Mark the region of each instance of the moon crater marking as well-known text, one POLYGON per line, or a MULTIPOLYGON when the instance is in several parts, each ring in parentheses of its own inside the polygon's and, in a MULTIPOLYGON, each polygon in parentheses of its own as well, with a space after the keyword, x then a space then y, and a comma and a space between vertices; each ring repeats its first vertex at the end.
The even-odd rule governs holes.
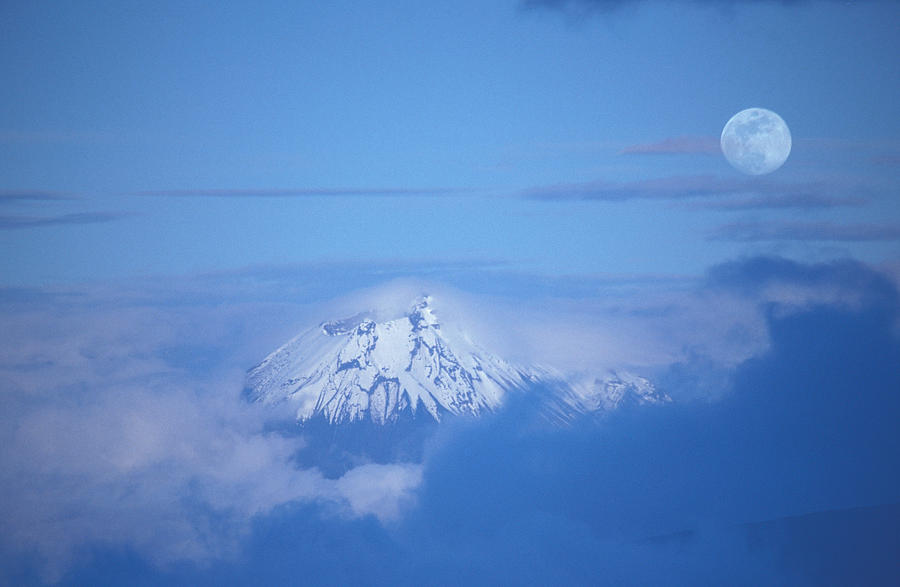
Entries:
POLYGON ((761 175, 770 173, 781 167, 790 154, 792 143, 791 134, 784 120, 777 113, 761 108, 750 108, 738 112, 728 121, 723 129, 720 140, 722 152, 731 165, 741 172, 752 175, 761 175))

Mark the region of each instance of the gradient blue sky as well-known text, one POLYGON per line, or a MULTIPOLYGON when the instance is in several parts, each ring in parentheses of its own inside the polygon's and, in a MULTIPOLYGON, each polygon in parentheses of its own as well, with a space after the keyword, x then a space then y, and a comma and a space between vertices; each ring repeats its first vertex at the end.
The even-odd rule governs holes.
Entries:
POLYGON ((774 252, 812 261, 847 255, 878 263, 897 256, 900 225, 900 127, 899 5, 894 2, 678 2, 447 2, 228 3, 4 3, 0 15, 0 255, 5 285, 31 285, 240 268, 248 265, 371 260, 493 261, 523 271, 553 274, 641 273, 696 274, 713 262, 745 253, 774 252), (784 167, 766 178, 746 178, 730 167, 716 149, 716 138, 730 115, 748 106, 764 106, 781 114, 792 130, 795 148, 784 167))
POLYGON ((284 584, 303 579, 312 584, 735 584, 897 584, 900 321, 900 1, 465 0, 454 2, 1 2, 0 13, 0 584, 284 584), (419 462, 359 462, 335 479, 305 464, 311 432, 286 433, 285 413, 242 400, 246 370, 309 325, 370 309, 401 308, 427 289, 443 322, 460 323, 477 342, 512 362, 546 366, 582 380, 618 368, 647 377, 675 400, 664 408, 620 412, 570 429, 532 429, 517 396, 483 421, 443 423, 419 462), (720 154, 717 137, 732 114, 754 105, 777 111, 791 127, 794 150, 782 169, 763 177, 741 176, 720 154))

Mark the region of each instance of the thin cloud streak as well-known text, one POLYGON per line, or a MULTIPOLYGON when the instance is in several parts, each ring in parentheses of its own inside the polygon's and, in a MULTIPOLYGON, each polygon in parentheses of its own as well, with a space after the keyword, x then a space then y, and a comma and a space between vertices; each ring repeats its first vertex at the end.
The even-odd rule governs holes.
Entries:
POLYGON ((828 222, 784 222, 774 223, 752 222, 737 222, 720 226, 709 234, 708 240, 746 242, 777 241, 830 241, 853 242, 890 241, 900 240, 900 225, 863 223, 841 225, 828 222))
POLYGON ((166 190, 151 190, 135 192, 128 195, 159 197, 201 197, 224 198, 280 198, 293 197, 350 196, 356 197, 363 196, 387 197, 394 196, 420 196, 449 195, 467 192, 472 190, 456 188, 286 188, 282 189, 252 188, 245 189, 239 188, 229 188, 225 189, 188 189, 166 190))
POLYGON ((776 209, 806 209, 862 206, 870 202, 866 198, 858 197, 835 197, 812 194, 797 193, 797 194, 754 196, 722 200, 708 200, 685 203, 684 206, 691 209, 719 210, 726 211, 776 209))
POLYGON ((562 183, 532 188, 519 192, 522 197, 541 200, 579 200, 622 201, 636 199, 676 199, 747 192, 751 191, 742 183, 724 180, 713 176, 677 176, 672 177, 621 183, 602 181, 571 183, 562 183))
POLYGON ((71 200, 78 199, 69 193, 62 192, 38 190, 0 190, 0 203, 4 203, 26 201, 48 201, 71 200))
MULTIPOLYGON (((544 9, 560 11, 576 16, 588 16, 594 13, 609 13, 629 5, 642 4, 647 3, 647 0, 522 0, 520 6, 524 9, 544 9)), ((785 6, 791 6, 804 3, 804 0, 683 0, 679 3, 686 4, 713 6, 717 5, 723 7, 745 4, 773 4, 785 6)), ((828 0, 833 2, 838 0, 828 0)))
POLYGON ((690 207, 704 209, 711 208, 722 209, 821 208, 862 205, 867 201, 859 196, 849 197, 836 195, 835 191, 866 191, 858 186, 842 186, 824 182, 812 182, 789 184, 759 179, 731 179, 705 175, 692 176, 679 176, 619 183, 603 181, 557 184, 532 188, 519 192, 520 197, 549 201, 585 200, 616 202, 640 199, 669 200, 683 200, 707 198, 712 200, 691 203, 690 207))
POLYGON ((624 148, 618 153, 622 155, 663 155, 686 154, 705 154, 710 155, 719 153, 720 149, 719 142, 715 137, 681 136, 662 139, 656 142, 631 145, 624 148))
POLYGON ((34 228, 52 226, 93 224, 110 222, 124 218, 128 214, 103 212, 84 212, 44 217, 22 216, 0 216, 0 230, 13 230, 34 228))

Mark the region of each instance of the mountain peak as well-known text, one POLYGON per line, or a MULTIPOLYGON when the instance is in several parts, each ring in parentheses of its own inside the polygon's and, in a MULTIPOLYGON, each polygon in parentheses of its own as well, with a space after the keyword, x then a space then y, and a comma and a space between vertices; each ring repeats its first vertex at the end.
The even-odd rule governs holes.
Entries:
POLYGON ((334 423, 368 420, 381 424, 397 420, 406 414, 415 417, 423 413, 439 421, 444 413, 476 415, 497 409, 506 390, 524 387, 530 380, 530 375, 467 341, 448 342, 432 309, 432 296, 425 295, 416 299, 406 316, 378 322, 364 313, 346 319, 323 322, 319 328, 303 333, 273 353, 248 373, 247 390, 252 399, 269 403, 287 401, 296 405, 298 418, 304 421, 320 414, 334 423))
POLYGON ((542 368, 516 366, 478 346, 466 335, 453 328, 445 332, 434 312, 432 296, 424 294, 414 300, 405 316, 378 321, 365 311, 345 319, 322 322, 318 328, 302 333, 278 349, 248 372, 246 392, 250 399, 267 403, 288 402, 294 406, 300 421, 322 416, 332 424, 361 421, 383 424, 422 416, 438 421, 446 414, 477 416, 498 409, 509 392, 534 392, 553 413, 551 420, 565 422, 581 414, 608 411, 624 404, 647 404, 668 401, 668 397, 658 392, 648 380, 633 375, 616 373, 586 384, 569 384, 562 376, 542 368))
POLYGON ((323 334, 330 336, 338 336, 348 334, 355 330, 365 321, 370 321, 365 313, 360 313, 348 318, 323 322, 319 325, 323 334))
POLYGON ((417 299, 408 316, 410 322, 412 326, 413 330, 420 330, 424 328, 432 327, 440 329, 440 325, 433 311, 433 298, 429 295, 424 295, 417 299))

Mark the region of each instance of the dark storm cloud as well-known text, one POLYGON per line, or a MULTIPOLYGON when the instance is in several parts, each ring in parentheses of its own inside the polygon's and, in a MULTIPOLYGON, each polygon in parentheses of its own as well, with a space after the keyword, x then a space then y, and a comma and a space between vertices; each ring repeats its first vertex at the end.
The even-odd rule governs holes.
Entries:
POLYGON ((868 192, 868 188, 820 182, 786 183, 760 178, 725 178, 708 175, 694 176, 679 176, 627 182, 613 182, 603 181, 564 183, 530 188, 519 193, 521 197, 546 201, 564 201, 577 200, 615 202, 641 199, 683 201, 685 206, 698 209, 736 210, 794 208, 826 208, 863 205, 868 201, 859 195, 845 196, 845 192, 868 192))
POLYGON ((854 224, 837 224, 829 222, 737 222, 723 225, 713 230, 709 236, 710 240, 746 242, 781 241, 827 241, 850 242, 891 241, 900 240, 900 226, 891 224, 858 223, 854 224))
POLYGON ((105 212, 82 212, 51 216, 16 216, 10 215, 0 216, 0 230, 12 230, 65 225, 80 225, 111 222, 125 218, 128 214, 105 212))

